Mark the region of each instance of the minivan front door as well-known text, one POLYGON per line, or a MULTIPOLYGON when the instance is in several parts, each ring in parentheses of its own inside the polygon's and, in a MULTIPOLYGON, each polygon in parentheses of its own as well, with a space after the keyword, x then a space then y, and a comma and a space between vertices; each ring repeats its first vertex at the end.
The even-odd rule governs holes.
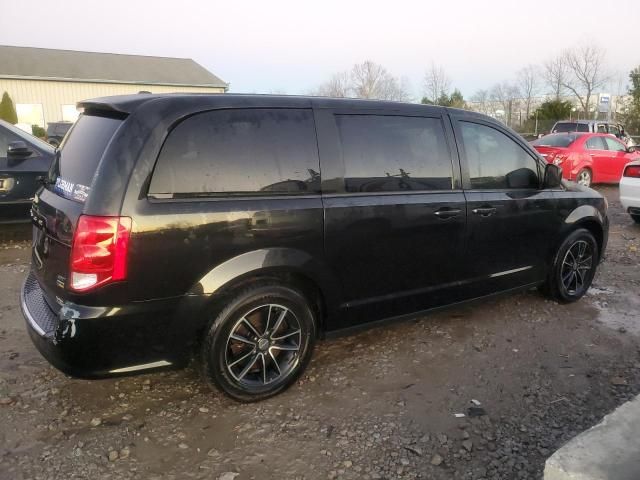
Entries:
POLYGON ((540 188, 543 164, 514 135, 497 125, 474 119, 454 120, 456 137, 462 156, 461 163, 464 189, 467 201, 468 227, 464 281, 469 286, 466 296, 475 297, 539 281, 544 278, 548 253, 559 226, 559 222, 552 191, 540 188))
POLYGON ((460 187, 458 162, 445 131, 445 125, 440 115, 431 117, 369 112, 316 110, 323 184, 323 200, 325 211, 325 253, 330 264, 342 284, 343 300, 341 307, 351 314, 342 316, 347 323, 359 323, 427 308, 448 302, 448 295, 458 279, 466 220, 464 195, 460 187))

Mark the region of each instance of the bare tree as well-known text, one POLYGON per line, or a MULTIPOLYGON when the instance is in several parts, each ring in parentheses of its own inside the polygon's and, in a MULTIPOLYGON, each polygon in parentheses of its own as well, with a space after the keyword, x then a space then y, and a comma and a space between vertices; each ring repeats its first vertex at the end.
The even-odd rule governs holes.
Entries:
POLYGON ((570 75, 562 85, 573 94, 579 101, 583 109, 586 119, 590 116, 591 97, 596 90, 601 88, 607 83, 607 76, 604 70, 604 61, 605 55, 603 50, 596 45, 584 44, 584 45, 568 50, 564 53, 563 57, 570 75))
POLYGON ((561 55, 551 59, 544 63, 543 68, 543 78, 550 93, 554 96, 555 100, 560 101, 565 91, 565 83, 567 82, 569 75, 566 62, 564 57, 561 55))
POLYGON ((511 119, 514 103, 519 97, 519 92, 516 86, 508 82, 504 82, 501 84, 497 84, 491 89, 490 96, 491 101, 496 103, 500 106, 504 113, 505 122, 509 127, 511 124, 511 119))
POLYGON ((350 97, 374 99, 402 101, 410 100, 409 91, 410 87, 406 78, 399 79, 390 74, 384 67, 371 61, 366 61, 352 67, 351 71, 334 74, 331 78, 311 93, 317 95, 335 97, 350 97))
POLYGON ((368 60, 362 63, 354 65, 351 74, 351 86, 356 97, 363 98, 390 100, 405 100, 408 92, 404 91, 400 81, 388 72, 383 66, 368 60))
POLYGON ((451 83, 450 79, 446 74, 442 66, 439 66, 432 62, 430 69, 426 72, 424 82, 425 80, 425 92, 427 99, 433 103, 437 103, 440 98, 444 95, 448 95, 451 83))
POLYGON ((322 84, 313 92, 315 95, 331 97, 342 98, 351 96, 350 80, 348 72, 341 72, 333 75, 329 80, 322 84))
POLYGON ((480 89, 471 97, 471 101, 473 105, 473 109, 479 112, 484 114, 488 114, 492 113, 490 106, 490 95, 488 90, 484 90, 480 89))
POLYGON ((519 71, 517 75, 518 90, 522 97, 525 105, 525 109, 526 119, 528 119, 530 115, 532 102, 538 92, 539 82, 539 71, 537 67, 533 65, 528 65, 519 71))

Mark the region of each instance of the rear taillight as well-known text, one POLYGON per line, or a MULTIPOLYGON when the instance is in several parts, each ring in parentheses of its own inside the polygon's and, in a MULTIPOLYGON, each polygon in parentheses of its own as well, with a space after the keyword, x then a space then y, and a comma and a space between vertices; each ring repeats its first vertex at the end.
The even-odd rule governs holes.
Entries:
POLYGON ((556 154, 552 162, 556 165, 560 165, 567 161, 569 161, 573 160, 573 156, 571 152, 567 153, 560 153, 556 154))
POLYGON ((630 165, 632 166, 627 166, 624 171, 623 176, 626 177, 640 178, 640 165, 630 165))
POLYGON ((111 282, 125 280, 127 276, 127 257, 131 228, 131 217, 108 217, 80 215, 74 235, 70 259, 69 286, 72 291, 85 292, 111 282))

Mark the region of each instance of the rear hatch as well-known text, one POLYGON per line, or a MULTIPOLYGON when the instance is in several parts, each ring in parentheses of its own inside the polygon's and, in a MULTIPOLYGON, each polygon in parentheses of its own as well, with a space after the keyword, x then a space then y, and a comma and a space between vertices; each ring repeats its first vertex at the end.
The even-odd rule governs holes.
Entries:
POLYGON ((69 268, 69 260, 74 233, 79 217, 83 212, 85 202, 90 195, 92 186, 96 180, 95 175, 106 148, 118 127, 122 124, 122 120, 94 115, 81 115, 57 152, 44 187, 35 197, 32 207, 33 237, 32 254, 32 270, 43 290, 48 303, 57 312, 58 306, 66 297, 69 268))

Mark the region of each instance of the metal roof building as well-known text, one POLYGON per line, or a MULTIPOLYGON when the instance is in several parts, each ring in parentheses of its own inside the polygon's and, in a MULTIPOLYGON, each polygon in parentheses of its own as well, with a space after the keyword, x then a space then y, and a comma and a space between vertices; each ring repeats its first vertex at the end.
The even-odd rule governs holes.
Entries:
POLYGON ((85 99, 113 95, 131 94, 146 90, 155 93, 184 92, 223 93, 228 89, 228 84, 191 59, 116 54, 8 46, 0 46, 0 94, 8 92, 15 104, 20 124, 46 126, 46 122, 61 121, 74 121, 77 116, 76 103, 85 99))

